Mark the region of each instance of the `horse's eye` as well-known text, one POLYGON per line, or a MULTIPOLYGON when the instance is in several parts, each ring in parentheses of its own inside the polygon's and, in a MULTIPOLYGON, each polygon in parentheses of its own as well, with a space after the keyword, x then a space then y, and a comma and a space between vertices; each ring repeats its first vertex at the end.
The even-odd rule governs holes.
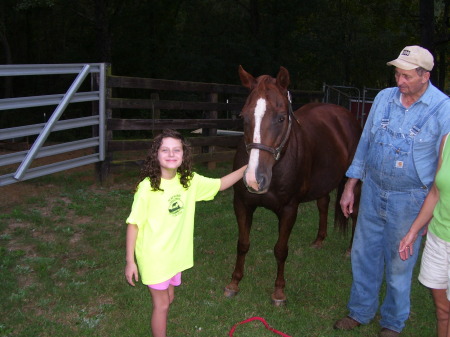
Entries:
POLYGON ((284 121, 285 119, 285 117, 284 116, 280 116, 278 120, 279 123, 280 121, 280 123, 284 121))

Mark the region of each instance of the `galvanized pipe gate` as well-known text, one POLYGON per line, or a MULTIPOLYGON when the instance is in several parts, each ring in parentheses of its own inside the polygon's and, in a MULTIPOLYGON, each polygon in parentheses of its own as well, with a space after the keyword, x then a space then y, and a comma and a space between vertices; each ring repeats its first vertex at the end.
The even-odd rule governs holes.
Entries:
MULTIPOLYGON (((105 157, 105 133, 106 129, 105 116, 105 95, 106 63, 95 63, 93 64, 72 64, 0 65, 0 77, 28 76, 37 75, 47 75, 76 74, 75 78, 70 86, 64 94, 54 94, 34 96, 7 98, 0 99, 0 115, 3 111, 17 109, 57 105, 47 122, 43 123, 6 128, 0 124, 0 141, 11 140, 18 138, 38 135, 29 150, 4 154, 0 154, 0 172, 4 173, 13 167, 13 172, 9 172, 0 176, 0 186, 6 185, 21 181, 46 175, 89 164, 103 161, 105 157), (85 138, 55 145, 43 146, 51 132, 79 128, 92 126, 92 137, 85 138), (41 158, 88 148, 92 148, 94 153, 71 159, 30 168, 34 159, 41 158), (59 120, 70 103, 94 102, 92 112, 86 117, 59 120), (79 91, 80 87, 90 75, 91 80, 90 91, 79 91)), ((20 119, 20 110, 16 116, 20 119)))

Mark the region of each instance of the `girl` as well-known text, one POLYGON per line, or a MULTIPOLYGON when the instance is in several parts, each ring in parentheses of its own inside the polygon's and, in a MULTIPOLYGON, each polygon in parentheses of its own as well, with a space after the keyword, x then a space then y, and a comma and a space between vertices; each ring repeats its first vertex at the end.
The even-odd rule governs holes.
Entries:
POLYGON ((212 200, 218 192, 227 189, 243 177, 245 166, 219 179, 208 178, 192 172, 192 162, 190 149, 179 132, 172 130, 164 130, 161 134, 155 137, 148 156, 141 171, 140 182, 137 186, 131 212, 127 220, 126 257, 125 277, 128 283, 134 287, 134 281, 138 282, 138 266, 142 283, 148 285, 152 299, 153 309, 151 321, 151 328, 154 337, 166 337, 167 320, 169 307, 174 298, 174 286, 181 285, 181 272, 193 266, 193 238, 194 218, 196 201, 207 200, 212 200), (136 255, 137 266, 134 259, 136 255))
POLYGON ((450 146, 447 134, 441 141, 439 156, 439 160, 434 184, 430 190, 417 217, 412 224, 410 230, 401 241, 399 247, 399 252, 401 259, 406 260, 414 253, 413 246, 421 230, 428 225, 426 243, 423 251, 419 276, 418 279, 424 285, 430 288, 434 300, 437 320, 437 332, 438 337, 450 337, 450 292, 449 288, 450 284, 450 266, 449 264, 450 252, 450 146))

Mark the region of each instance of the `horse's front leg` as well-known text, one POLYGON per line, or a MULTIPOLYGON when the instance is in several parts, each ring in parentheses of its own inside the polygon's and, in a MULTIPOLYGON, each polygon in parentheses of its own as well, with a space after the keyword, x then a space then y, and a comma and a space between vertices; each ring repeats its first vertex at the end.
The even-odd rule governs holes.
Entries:
POLYGON ((277 264, 277 276, 275 282, 275 288, 271 297, 273 305, 280 306, 286 304, 286 297, 284 292, 285 284, 284 272, 285 268, 285 263, 288 256, 288 243, 291 232, 296 220, 297 214, 298 204, 293 206, 286 206, 278 217, 279 221, 279 236, 274 248, 274 253, 277 264))
POLYGON ((314 248, 322 248, 323 242, 324 240, 327 236, 327 230, 328 212, 330 200, 330 198, 329 194, 328 194, 323 197, 319 198, 316 202, 319 213, 319 226, 316 239, 314 241, 311 246, 314 248))
POLYGON ((236 199, 235 196, 234 203, 234 207, 236 218, 238 223, 239 235, 237 245, 237 249, 236 262, 231 281, 224 289, 224 295, 227 297, 234 297, 239 291, 239 283, 244 275, 244 270, 245 258, 250 246, 250 233, 254 210, 255 212, 255 207, 246 207, 242 201, 236 199))

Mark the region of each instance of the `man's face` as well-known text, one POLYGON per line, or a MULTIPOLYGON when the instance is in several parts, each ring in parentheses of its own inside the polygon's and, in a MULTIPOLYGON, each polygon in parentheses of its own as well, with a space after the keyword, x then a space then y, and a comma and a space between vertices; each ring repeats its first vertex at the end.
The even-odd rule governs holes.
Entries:
POLYGON ((420 76, 416 69, 410 70, 404 70, 396 67, 395 73, 395 77, 397 85, 400 91, 403 95, 407 95, 414 96, 419 94, 420 95, 425 91, 430 76, 430 72, 424 72, 420 76))

